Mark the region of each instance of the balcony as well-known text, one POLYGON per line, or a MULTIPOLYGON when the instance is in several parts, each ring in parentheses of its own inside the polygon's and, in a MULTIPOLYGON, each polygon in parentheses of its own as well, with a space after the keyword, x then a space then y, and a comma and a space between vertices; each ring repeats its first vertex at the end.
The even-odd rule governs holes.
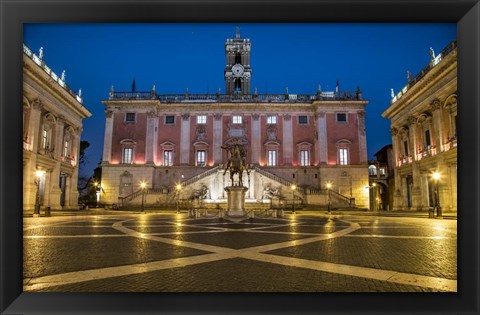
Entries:
POLYGON ((455 135, 454 137, 448 138, 444 145, 444 149, 443 151, 445 152, 457 147, 457 136, 455 135))
POLYGON ((75 158, 72 156, 61 156, 61 161, 68 164, 72 166, 75 166, 75 158))
POLYGON ((419 160, 430 157, 436 155, 436 147, 431 145, 427 146, 418 150, 417 159, 418 160, 419 160))
POLYGON ((407 164, 412 162, 412 156, 410 155, 403 155, 399 157, 397 162, 398 166, 403 166, 401 165, 407 164))

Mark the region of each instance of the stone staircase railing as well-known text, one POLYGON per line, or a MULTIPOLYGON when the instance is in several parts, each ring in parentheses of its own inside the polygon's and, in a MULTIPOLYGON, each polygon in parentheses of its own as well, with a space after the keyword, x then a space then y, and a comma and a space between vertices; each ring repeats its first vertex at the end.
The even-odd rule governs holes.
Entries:
POLYGON ((184 187, 204 178, 208 176, 217 172, 219 171, 220 165, 219 165, 210 169, 193 177, 182 182, 181 183, 182 186, 184 187))
MULTIPOLYGON (((278 182, 282 184, 283 185, 291 187, 292 183, 276 175, 262 169, 256 166, 255 165, 254 170, 257 172, 262 175, 278 182)), ((299 191, 299 188, 298 185, 296 190, 299 191)))

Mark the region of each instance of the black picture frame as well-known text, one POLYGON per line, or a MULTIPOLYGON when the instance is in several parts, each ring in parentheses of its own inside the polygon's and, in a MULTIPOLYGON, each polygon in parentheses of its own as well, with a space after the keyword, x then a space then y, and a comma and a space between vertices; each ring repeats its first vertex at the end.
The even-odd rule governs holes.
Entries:
POLYGON ((215 314, 375 314, 432 314, 479 314, 479 236, 479 166, 480 46, 480 5, 478 0, 393 0, 379 1, 351 0, 323 1, 303 0, 239 1, 214 0, 106 1, 68 1, 48 0, 26 1, 0 0, 1 45, 0 128, 0 260, 0 311, 4 314, 117 314, 122 313, 143 314, 188 314, 192 313, 215 314), (34 22, 284 22, 456 22, 458 32, 458 99, 459 103, 458 192, 458 293, 413 294, 389 293, 367 294, 363 293, 347 294, 319 293, 313 294, 216 294, 160 293, 156 294, 22 293, 22 143, 21 139, 22 87, 22 44, 23 24, 34 22))

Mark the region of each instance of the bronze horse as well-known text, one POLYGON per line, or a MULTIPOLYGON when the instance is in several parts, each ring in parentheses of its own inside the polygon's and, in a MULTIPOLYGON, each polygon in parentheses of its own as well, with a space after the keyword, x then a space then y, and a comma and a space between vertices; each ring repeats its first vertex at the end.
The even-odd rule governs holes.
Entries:
POLYGON ((239 186, 243 186, 243 182, 242 177, 243 171, 246 171, 248 176, 249 174, 248 166, 245 157, 245 152, 241 148, 236 139, 234 139, 232 146, 226 147, 222 146, 222 149, 226 150, 231 154, 225 167, 224 176, 228 170, 230 173, 230 178, 233 186, 234 180, 234 175, 238 173, 239 181, 239 186))

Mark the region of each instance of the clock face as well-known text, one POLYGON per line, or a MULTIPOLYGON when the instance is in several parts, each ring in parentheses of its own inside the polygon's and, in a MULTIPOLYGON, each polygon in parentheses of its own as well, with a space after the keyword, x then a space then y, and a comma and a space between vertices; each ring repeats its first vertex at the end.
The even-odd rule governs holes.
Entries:
POLYGON ((236 65, 232 66, 232 72, 235 77, 241 77, 243 75, 244 71, 244 70, 243 66, 239 64, 234 64, 236 65))

